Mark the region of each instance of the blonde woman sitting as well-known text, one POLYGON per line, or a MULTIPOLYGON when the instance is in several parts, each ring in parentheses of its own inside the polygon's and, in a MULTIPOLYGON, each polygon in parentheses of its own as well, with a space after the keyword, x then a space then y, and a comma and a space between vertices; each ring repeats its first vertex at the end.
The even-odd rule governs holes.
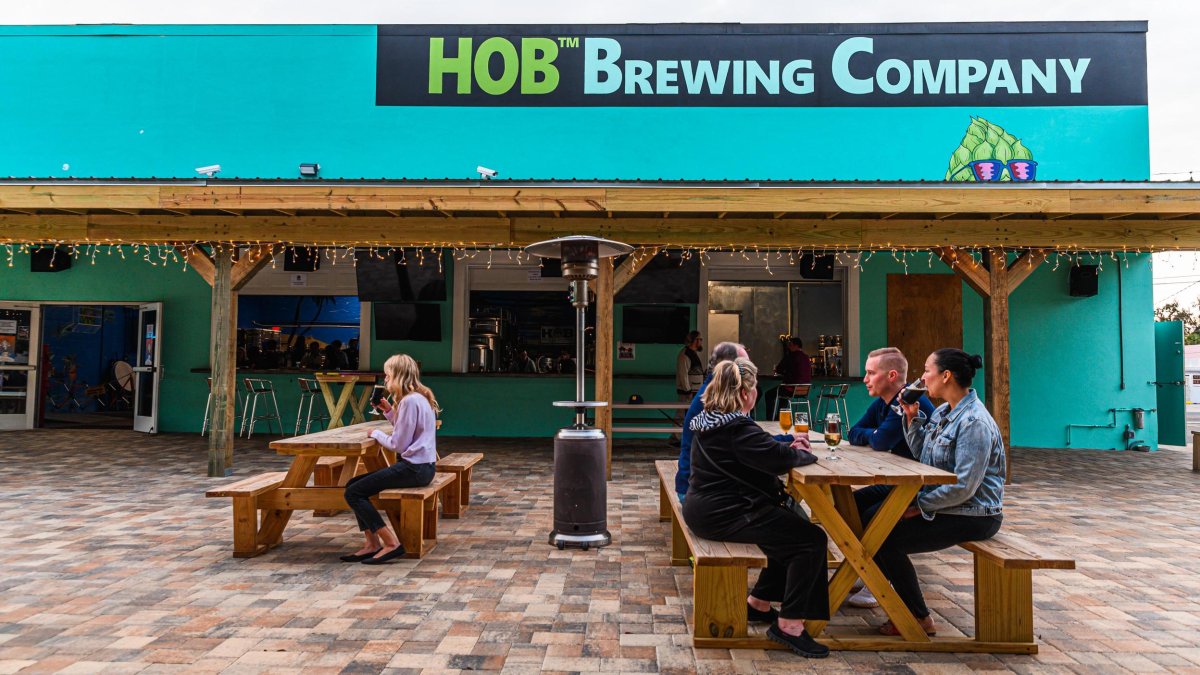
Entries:
POLYGON ((370 435, 383 447, 396 454, 396 462, 385 468, 350 479, 345 490, 345 500, 355 514, 360 529, 364 534, 364 545, 353 554, 340 557, 344 561, 371 565, 387 563, 406 554, 405 548, 388 526, 369 499, 386 489, 427 486, 432 482, 436 471, 436 411, 440 410, 432 391, 420 381, 418 367, 414 359, 404 353, 390 356, 384 365, 384 386, 396 402, 394 406, 385 397, 377 407, 394 426, 390 436, 377 428, 370 435))
POLYGON ((795 467, 816 462, 805 436, 778 440, 759 427, 748 415, 757 401, 757 368, 746 357, 718 363, 702 398, 704 409, 692 419, 691 475, 683 511, 684 522, 699 536, 719 541, 757 544, 769 560, 747 600, 748 620, 773 623, 766 632, 769 639, 783 644, 802 657, 823 658, 830 649, 814 640, 805 629, 804 620, 828 620, 829 610, 826 564, 827 534, 787 506, 787 495, 778 476, 795 467), (772 608, 771 602, 781 602, 778 613, 772 608))

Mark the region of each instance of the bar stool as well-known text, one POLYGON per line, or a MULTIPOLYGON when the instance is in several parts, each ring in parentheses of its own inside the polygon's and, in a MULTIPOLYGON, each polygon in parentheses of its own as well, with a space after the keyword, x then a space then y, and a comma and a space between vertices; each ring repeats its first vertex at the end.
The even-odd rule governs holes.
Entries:
MULTIPOLYGON (((202 426, 201 435, 205 437, 210 421, 210 411, 213 399, 212 386, 212 378, 206 378, 209 390, 202 426)), ((238 428, 238 421, 240 418, 239 409, 244 410, 244 403, 242 394, 235 392, 234 411, 234 428, 238 428)))
POLYGON ((781 403, 786 401, 790 407, 795 402, 799 402, 805 407, 811 422, 813 418, 811 404, 809 397, 811 388, 811 384, 805 383, 801 384, 781 384, 777 387, 774 408, 775 415, 777 418, 781 403))
POLYGON ((845 399, 849 388, 849 384, 834 384, 832 385, 823 385, 819 396, 817 409, 815 418, 809 417, 813 426, 820 424, 822 431, 824 430, 824 416, 828 413, 837 413, 841 415, 843 425, 850 425, 845 399))
POLYGON ((268 425, 268 433, 273 432, 271 420, 280 424, 280 436, 284 435, 282 424, 272 382, 266 379, 244 378, 243 382, 247 395, 244 409, 242 429, 248 439, 252 435, 254 426, 258 421, 266 421, 268 425), (259 398, 270 396, 270 402, 274 409, 273 413, 264 405, 266 412, 262 415, 256 415, 259 398), (245 408, 249 408, 249 412, 245 412, 245 408))
POLYGON ((318 408, 315 418, 313 412, 314 401, 321 395, 319 384, 316 379, 297 378, 301 390, 300 401, 293 435, 299 435, 299 425, 303 413, 305 424, 305 434, 308 434, 312 422, 320 422, 323 428, 327 428, 330 417, 328 411, 323 407, 318 408), (307 411, 304 410, 307 403, 307 411))

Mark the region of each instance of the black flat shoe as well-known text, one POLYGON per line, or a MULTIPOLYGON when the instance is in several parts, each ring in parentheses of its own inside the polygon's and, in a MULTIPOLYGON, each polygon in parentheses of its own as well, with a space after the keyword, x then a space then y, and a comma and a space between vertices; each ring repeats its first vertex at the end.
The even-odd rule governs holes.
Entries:
POLYGON ((378 553, 380 549, 363 554, 349 554, 340 556, 341 561, 349 563, 356 563, 372 557, 378 553))
POLYGON ((828 647, 815 641, 805 630, 800 636, 795 636, 785 633, 776 624, 767 629, 766 635, 770 640, 784 645, 798 655, 808 658, 826 658, 830 651, 828 647))
POLYGON ((396 558, 402 557, 407 553, 403 544, 399 544, 396 548, 379 557, 370 557, 361 561, 361 564, 370 565, 378 565, 387 563, 396 558))
POLYGON ((778 618, 778 611, 773 608, 765 611, 759 610, 747 603, 747 618, 749 622, 764 623, 774 623, 778 618))

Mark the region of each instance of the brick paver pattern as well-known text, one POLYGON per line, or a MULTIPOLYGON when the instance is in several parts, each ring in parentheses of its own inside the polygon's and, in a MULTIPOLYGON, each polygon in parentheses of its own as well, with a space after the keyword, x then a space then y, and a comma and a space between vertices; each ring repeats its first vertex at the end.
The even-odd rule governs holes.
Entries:
MULTIPOLYGON (((348 512, 328 519, 295 513, 282 546, 254 559, 232 559, 230 500, 204 499, 203 492, 222 481, 206 478, 206 440, 192 435, 147 436, 125 431, 0 432, 0 571, 0 672, 418 672, 422 671, 763 673, 805 670, 906 673, 989 671, 1045 672, 1200 671, 1200 478, 1182 447, 1151 454, 1070 450, 1015 450, 1014 483, 1007 489, 1005 529, 1025 533, 1077 559, 1077 571, 1035 571, 1035 630, 1042 649, 1037 656, 837 652, 819 663, 774 650, 693 650, 688 630, 692 576, 688 568, 669 566, 669 525, 659 522, 654 460, 672 455, 663 442, 618 442, 607 508, 614 545, 593 551, 559 551, 546 544, 552 512, 552 452, 550 440, 440 439, 441 451, 483 451, 487 458, 476 467, 471 508, 461 520, 441 520, 439 546, 426 558, 377 567, 340 563, 336 557, 356 549, 361 539, 348 512)), ((973 621, 971 560, 965 550, 917 556, 918 569, 941 634, 970 633, 973 621)), ((237 443, 235 478, 286 468, 289 460, 266 449, 266 438, 237 443)), ((884 620, 879 610, 845 609, 836 614, 834 625, 866 631, 884 620)))

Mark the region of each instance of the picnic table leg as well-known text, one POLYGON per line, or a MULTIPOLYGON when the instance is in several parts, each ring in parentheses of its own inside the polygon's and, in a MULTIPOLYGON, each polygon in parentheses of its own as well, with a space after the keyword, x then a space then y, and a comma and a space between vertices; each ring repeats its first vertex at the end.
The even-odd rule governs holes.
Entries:
POLYGON ((258 528, 258 510, 256 506, 256 498, 252 496, 235 496, 232 501, 233 521, 233 557, 253 557, 266 550, 257 546, 256 539, 258 528))
MULTIPOLYGON (((861 577, 905 640, 912 642, 929 642, 929 637, 897 595, 874 561, 873 556, 920 488, 915 485, 903 485, 895 486, 872 520, 862 540, 857 537, 831 499, 817 486, 798 483, 797 488, 820 519, 828 534, 842 552, 845 559, 830 584, 831 613, 841 605, 853 584, 855 576, 861 577)), ((805 624, 811 635, 817 636, 828 622, 812 621, 805 624)), ((835 489, 849 490, 849 486, 835 486, 835 489)))
POLYGON ((693 634, 695 638, 747 638, 747 610, 748 580, 746 567, 736 566, 719 566, 697 565, 694 570, 694 607, 693 634))
POLYGON ((466 498, 459 494, 464 485, 464 476, 469 472, 469 468, 465 471, 454 472, 455 476, 455 480, 442 490, 440 496, 442 507, 442 516, 451 519, 457 519, 461 517, 463 499, 466 498))
POLYGON ((1034 643, 1032 593, 1032 569, 1005 569, 975 553, 974 558, 975 586, 975 640, 986 642, 1011 642, 1034 643))
MULTIPOLYGON (((361 383, 366 384, 357 399, 356 404, 351 411, 352 417, 351 424, 356 424, 366 422, 363 411, 366 406, 374 387, 374 383, 361 383)), ((353 383, 347 386, 352 390, 353 383)))
MULTIPOLYGON (((317 465, 313 482, 315 487, 331 487, 335 486, 344 488, 350 479, 356 475, 360 460, 357 456, 345 457, 345 461, 340 467, 332 467, 317 465)), ((330 517, 338 514, 342 509, 313 510, 313 517, 330 517)))
MULTIPOLYGON (((258 545, 272 547, 279 544, 282 540, 282 534, 290 518, 293 511, 289 509, 274 509, 266 512, 263 518, 256 540, 258 545)), ((314 470, 318 457, 307 455, 297 455, 287 473, 281 487, 305 487, 314 470)))

